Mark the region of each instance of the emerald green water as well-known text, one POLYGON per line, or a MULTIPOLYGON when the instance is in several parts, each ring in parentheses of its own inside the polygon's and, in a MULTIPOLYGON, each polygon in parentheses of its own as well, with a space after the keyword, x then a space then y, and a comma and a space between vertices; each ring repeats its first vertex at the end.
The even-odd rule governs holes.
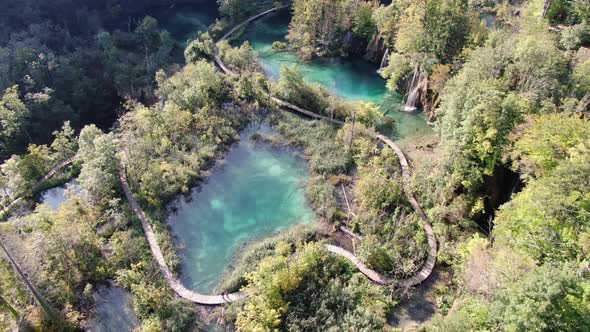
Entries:
POLYGON ((178 5, 173 8, 165 10, 159 12, 156 16, 161 26, 169 32, 171 36, 183 51, 189 40, 197 37, 199 31, 203 32, 207 31, 210 24, 212 24, 219 15, 216 1, 212 0, 205 0, 193 5, 178 5))
POLYGON ((397 139, 406 140, 430 134, 432 130, 422 115, 411 114, 400 112, 402 97, 399 93, 390 91, 386 87, 386 81, 377 73, 378 67, 374 64, 359 58, 341 58, 317 59, 310 62, 302 62, 295 53, 287 51, 279 52, 272 50, 273 41, 285 41, 285 36, 288 31, 289 13, 283 12, 266 16, 249 24, 242 35, 233 44, 238 45, 247 40, 258 53, 260 62, 266 74, 276 80, 279 76, 281 66, 297 65, 307 82, 319 84, 338 96, 348 100, 358 100, 375 104, 388 117, 393 119, 396 123, 395 130, 388 132, 389 135, 397 139))
POLYGON ((340 97, 351 100, 360 100, 379 104, 387 92, 384 81, 377 73, 378 68, 372 63, 359 59, 346 59, 342 58, 320 59, 305 63, 301 62, 294 52, 277 52, 272 50, 272 42, 277 41, 285 41, 285 36, 288 31, 289 14, 284 13, 272 14, 250 23, 245 32, 236 42, 240 44, 245 40, 249 41, 252 46, 259 54, 261 64, 267 75, 275 79, 279 78, 280 68, 284 65, 291 65, 296 64, 300 69, 308 82, 318 83, 340 97))
MULTIPOLYGON (((268 15, 249 24, 242 35, 232 42, 236 46, 247 40, 259 54, 260 62, 266 74, 276 80, 279 76, 280 68, 284 65, 297 65, 302 72, 306 81, 312 83, 318 83, 339 97, 349 100, 359 100, 365 102, 370 102, 378 106, 383 114, 395 121, 396 125, 394 130, 381 129, 385 133, 401 142, 402 146, 405 142, 410 142, 420 137, 432 134, 432 130, 422 115, 408 114, 400 111, 402 101, 402 97, 399 93, 390 91, 386 88, 385 81, 377 72, 377 66, 361 58, 341 58, 319 59, 309 62, 302 62, 294 52, 277 52, 272 49, 272 42, 277 41, 285 41, 291 14, 287 10, 268 15)), ((178 61, 183 62, 182 51, 186 45, 187 40, 196 37, 198 31, 205 31, 208 27, 218 16, 216 0, 203 0, 197 4, 179 6, 160 12, 157 16, 163 27, 170 32, 178 46, 178 61)))
POLYGON ((187 287, 203 293, 213 293, 232 257, 243 243, 287 228, 295 224, 308 223, 314 219, 314 214, 306 202, 304 195, 304 183, 308 175, 306 163, 285 150, 273 148, 269 144, 252 142, 248 137, 257 130, 268 131, 268 126, 255 126, 242 131, 240 142, 235 144, 226 155, 223 165, 214 169, 210 177, 190 194, 189 201, 180 198, 173 205, 177 208, 177 212, 171 214, 168 221, 182 248, 179 253, 182 261, 181 280, 187 287))

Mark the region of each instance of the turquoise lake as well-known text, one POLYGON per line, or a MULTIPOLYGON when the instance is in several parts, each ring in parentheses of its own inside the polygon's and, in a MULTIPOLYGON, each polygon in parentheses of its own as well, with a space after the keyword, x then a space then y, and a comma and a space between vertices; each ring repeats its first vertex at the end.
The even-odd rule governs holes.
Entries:
MULTIPOLYGON (((284 65, 295 65, 299 67, 303 74, 306 81, 312 83, 318 83, 336 95, 348 100, 359 100, 377 105, 384 114, 395 121, 395 129, 391 130, 382 127, 384 133, 400 141, 402 145, 415 139, 432 133, 432 129, 427 123, 422 114, 410 114, 399 111, 401 107, 403 98, 400 94, 394 91, 388 91, 385 80, 377 73, 378 66, 361 58, 340 58, 318 59, 308 62, 302 62, 294 52, 277 52, 272 49, 272 42, 285 40, 291 15, 287 9, 276 13, 270 14, 249 24, 244 30, 232 43, 237 46, 247 40, 259 54, 259 60, 266 74, 275 80, 279 78, 280 68, 284 65)), ((169 31, 180 49, 184 49, 186 41, 197 36, 198 31, 204 31, 219 15, 214 1, 189 6, 185 4, 162 12, 157 16, 163 28, 169 31)))
POLYGON ((287 150, 274 148, 267 143, 255 142, 249 139, 250 135, 258 130, 268 132, 267 126, 252 125, 241 133, 241 140, 232 146, 225 156, 222 165, 213 168, 209 177, 191 192, 188 198, 182 197, 171 205, 177 210, 169 215, 168 223, 181 248, 179 253, 182 261, 181 281, 187 287, 206 294, 214 293, 226 267, 242 243, 286 229, 293 225, 309 223, 314 220, 314 213, 307 204, 304 193, 304 187, 308 174, 307 163, 287 150))
POLYGON ((385 130, 386 134, 403 141, 430 134, 432 130, 422 114, 411 114, 399 111, 401 107, 403 98, 400 94, 394 91, 388 91, 385 80, 377 73, 378 66, 361 58, 340 58, 316 59, 309 62, 302 62, 295 53, 287 51, 277 52, 272 49, 272 42, 277 41, 286 42, 285 37, 288 31, 288 23, 291 17, 287 11, 277 12, 250 23, 242 34, 231 43, 237 46, 247 40, 258 53, 260 63, 266 74, 273 79, 278 80, 281 66, 289 66, 296 65, 301 71, 306 82, 319 84, 338 96, 347 100, 369 102, 379 106, 381 112, 396 122, 395 129, 391 131, 385 130))

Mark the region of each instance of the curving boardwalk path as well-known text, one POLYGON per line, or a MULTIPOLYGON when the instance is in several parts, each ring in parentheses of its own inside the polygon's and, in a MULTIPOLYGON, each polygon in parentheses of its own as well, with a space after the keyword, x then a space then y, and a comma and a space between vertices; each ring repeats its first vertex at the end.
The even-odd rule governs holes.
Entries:
MULTIPOLYGON (((251 17, 247 19, 241 23, 235 26, 226 33, 217 41, 215 46, 228 38, 238 30, 255 20, 270 13, 289 7, 291 5, 285 5, 278 7, 272 8, 251 17)), ((219 48, 215 47, 214 52, 214 57, 215 61, 223 71, 224 73, 229 74, 234 74, 229 68, 227 68, 220 58, 218 53, 218 49, 219 48)))
MULTIPOLYGON (((139 219, 153 255, 164 277, 176 294, 189 301, 196 303, 210 305, 219 305, 245 298, 247 294, 239 292, 223 295, 204 295, 188 289, 174 276, 168 267, 152 228, 144 212, 134 198, 128 183, 125 163, 121 161, 119 172, 119 179, 125 195, 130 204, 133 211, 139 219)), ((371 269, 352 253, 340 247, 332 245, 325 245, 329 252, 345 258, 358 268, 360 272, 376 283, 382 285, 395 285, 399 287, 411 287, 419 284, 429 277, 436 263, 437 249, 437 242, 429 220, 414 196, 405 190, 406 196, 416 213, 424 223, 424 229, 427 235, 429 247, 428 257, 422 269, 413 277, 400 281, 388 279, 371 269)), ((381 141, 392 149, 398 157, 401 166, 404 183, 412 176, 409 164, 403 152, 392 140, 376 132, 369 130, 371 136, 381 141)), ((307 116, 328 121, 337 125, 343 125, 344 122, 309 111, 275 97, 270 99, 279 106, 307 116)), ((225 40, 239 29, 259 18, 272 12, 288 7, 287 6, 273 8, 251 17, 231 29, 217 41, 216 45, 225 40)), ((216 46, 214 60, 225 74, 234 74, 223 62, 220 57, 216 46)))
MULTIPOLYGON (((346 258, 371 280, 379 284, 386 285, 395 285, 399 287, 411 287, 420 284, 429 277, 435 266, 438 251, 436 238, 430 222, 414 195, 406 188, 404 191, 407 198, 415 212, 422 221, 424 230, 427 235, 429 249, 427 258, 422 268, 417 274, 410 278, 399 281, 389 280, 382 276, 377 272, 369 268, 363 263, 352 253, 342 248, 331 245, 327 245, 328 251, 346 258)), ((398 157, 402 171, 402 176, 404 184, 407 188, 407 183, 411 176, 411 171, 409 163, 403 151, 392 140, 385 136, 372 130, 367 131, 373 137, 381 141, 393 150, 398 157)), ((279 106, 305 115, 311 117, 328 121, 337 125, 343 125, 344 122, 321 115, 307 110, 275 97, 271 97, 271 100, 279 106)), ((263 12, 253 16, 231 29, 217 41, 216 45, 225 40, 239 29, 251 22, 267 14, 288 7, 286 6, 281 6, 263 12)), ((219 55, 216 46, 214 60, 226 75, 234 73, 224 64, 219 55)))
MULTIPOLYGON (((45 182, 51 178, 58 172, 72 163, 75 157, 70 157, 62 162, 56 166, 51 170, 40 180, 32 187, 32 193, 39 189, 39 187, 45 183, 45 182)), ((23 196, 19 196, 21 197, 16 197, 13 201, 1 210, 0 211, 0 219, 4 218, 8 213, 11 209, 13 207, 18 203, 23 200, 23 196)))
POLYGON ((196 303, 210 305, 219 305, 235 301, 245 297, 244 293, 238 292, 225 295, 206 295, 195 292, 186 288, 172 273, 168 267, 152 228, 145 214, 133 196, 127 180, 125 163, 121 161, 119 169, 119 179, 125 195, 130 204, 132 209, 139 219, 151 250, 152 254, 156 261, 164 277, 173 290, 181 297, 189 301, 196 303))

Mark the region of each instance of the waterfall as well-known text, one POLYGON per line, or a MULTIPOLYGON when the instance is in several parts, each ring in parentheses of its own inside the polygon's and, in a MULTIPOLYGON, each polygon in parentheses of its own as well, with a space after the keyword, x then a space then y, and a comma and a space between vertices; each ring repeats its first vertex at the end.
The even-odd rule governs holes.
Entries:
POLYGON ((405 105, 403 107, 403 111, 408 112, 412 112, 417 109, 416 105, 416 101, 418 96, 419 85, 418 84, 420 80, 421 75, 419 71, 417 66, 414 70, 414 74, 409 87, 408 94, 405 105))
POLYGON ((381 61, 380 66, 377 72, 379 74, 381 74, 382 69, 387 65, 387 62, 389 53, 389 49, 386 49, 383 56, 381 61))
POLYGON ((350 45, 352 41, 352 34, 349 30, 345 35, 343 40, 343 44, 348 45, 350 45))

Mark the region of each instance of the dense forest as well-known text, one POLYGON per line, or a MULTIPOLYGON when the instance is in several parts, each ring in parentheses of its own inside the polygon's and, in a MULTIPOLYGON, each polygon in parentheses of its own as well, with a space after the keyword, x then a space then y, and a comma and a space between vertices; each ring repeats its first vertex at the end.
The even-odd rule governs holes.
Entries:
MULTIPOLYGON (((590 0, 425 0, 421 1, 309 0, 208 0, 0 1, 0 330, 22 331, 198 331, 203 330, 266 331, 589 331, 590 317, 590 0), (214 292, 228 302, 218 306, 187 299, 170 280, 186 283, 186 249, 170 222, 229 160, 224 159, 241 139, 250 147, 294 156, 305 163, 304 200, 313 212, 314 220, 246 238, 235 248, 214 292), (368 63, 390 93, 403 96, 395 111, 433 127, 427 139, 415 135, 398 142, 404 122, 383 112, 377 103, 340 97, 331 85, 312 82, 306 64, 340 63, 348 58, 368 63), (248 28, 246 24, 226 33, 246 19, 273 8, 268 17, 288 17, 286 34, 259 52, 260 40, 238 41, 248 28), (169 18, 190 10, 215 12, 206 29, 194 29, 188 38, 176 35, 169 18), (260 55, 264 54, 294 54, 294 65, 281 66, 279 78, 273 79, 260 55), (120 289, 132 313, 123 315, 118 302, 100 300, 103 289, 120 289), (55 208, 44 200, 48 189, 65 188, 63 201, 55 208), (262 123, 262 127, 247 138, 242 133, 262 123), (402 311, 427 311, 426 317, 402 311), (242 294, 235 302, 228 294, 242 294), (333 247, 350 255, 337 255, 333 247)), ((263 216, 230 226, 226 219, 205 221, 221 229, 271 221, 263 216)), ((246 198, 258 188, 248 188, 239 199, 247 209, 262 210, 262 202, 246 198)), ((266 173, 287 179, 281 164, 263 165, 266 173)), ((224 208, 224 200, 214 199, 210 209, 224 208)))

